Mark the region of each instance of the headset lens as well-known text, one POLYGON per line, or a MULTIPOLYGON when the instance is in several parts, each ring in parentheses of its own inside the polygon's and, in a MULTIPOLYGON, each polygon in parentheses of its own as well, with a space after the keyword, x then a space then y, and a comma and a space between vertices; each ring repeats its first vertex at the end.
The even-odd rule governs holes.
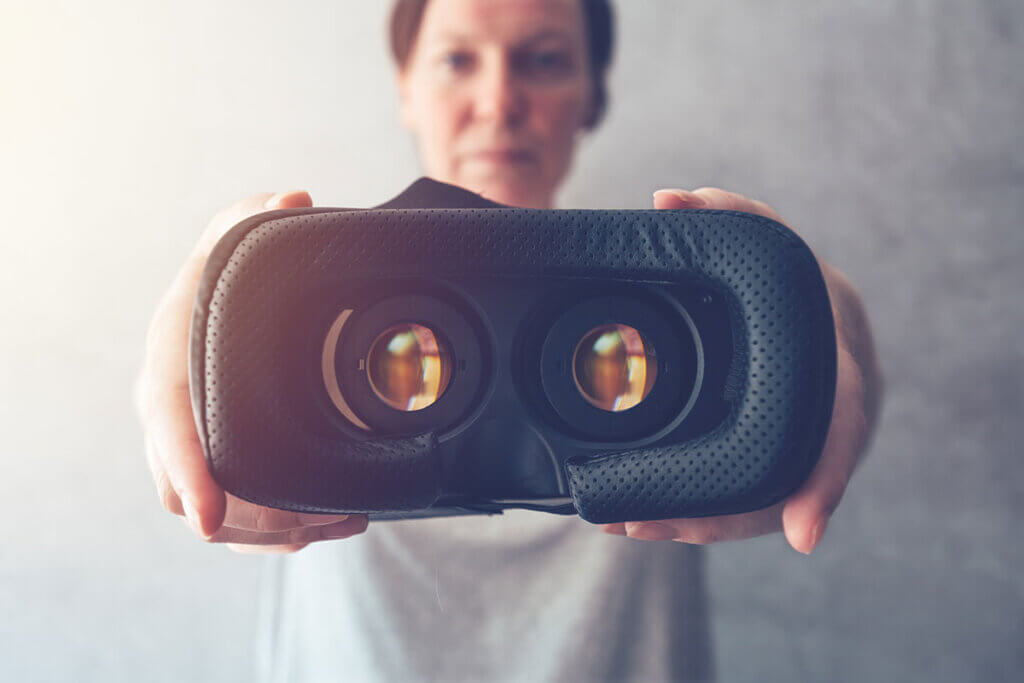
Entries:
POLYGON ((585 335, 575 349, 573 361, 573 374, 576 385, 582 396, 590 403, 601 409, 612 412, 625 411, 639 404, 650 392, 657 374, 657 363, 655 354, 635 328, 620 324, 610 324, 596 327, 585 335))
POLYGON ((373 391, 379 399, 394 409, 407 412, 423 409, 435 403, 445 391, 451 378, 452 366, 451 354, 446 346, 431 329, 414 323, 403 323, 389 328, 379 335, 371 346, 367 359, 368 378, 373 391))

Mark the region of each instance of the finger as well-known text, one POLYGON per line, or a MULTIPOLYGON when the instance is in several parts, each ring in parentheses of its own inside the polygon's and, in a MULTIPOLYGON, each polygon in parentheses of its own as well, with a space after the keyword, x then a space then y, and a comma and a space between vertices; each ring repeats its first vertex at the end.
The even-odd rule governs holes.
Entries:
POLYGON ((255 504, 227 493, 227 506, 224 522, 225 526, 243 530, 263 532, 276 532, 310 526, 318 526, 340 522, 349 518, 349 514, 331 514, 303 513, 277 509, 255 504))
POLYGON ((147 332, 146 343, 147 352, 144 370, 136 387, 136 393, 145 399, 146 388, 166 389, 168 384, 188 383, 187 353, 181 353, 188 345, 192 309, 203 269, 213 244, 231 227, 247 216, 275 208, 294 208, 300 206, 311 206, 312 200, 306 191, 291 191, 277 194, 264 193, 242 200, 213 219, 197 245, 175 277, 174 281, 162 298, 147 332))
POLYGON ((698 208, 708 208, 704 198, 690 191, 679 189, 661 189, 654 192, 653 197, 653 205, 655 209, 675 209, 698 208))
POLYGON ((693 191, 695 195, 699 196, 704 199, 710 208, 725 210, 731 210, 742 211, 744 206, 750 201, 741 195, 718 188, 712 187, 701 187, 693 191))
POLYGON ((611 524, 605 524, 601 525, 602 531, 607 534, 624 536, 627 535, 625 523, 615 523, 611 524))
POLYGON ((692 191, 705 200, 709 208, 739 211, 763 216, 779 222, 783 222, 778 213, 773 209, 763 202, 751 199, 739 194, 712 187, 703 187, 692 191))
POLYGON ((705 201, 705 208, 721 210, 731 210, 755 214, 783 223, 781 216, 773 209, 763 202, 751 199, 739 194, 712 187, 701 187, 691 193, 705 201))
POLYGON ((309 544, 275 545, 250 545, 231 543, 225 545, 232 551, 243 554, 283 554, 294 553, 304 548, 309 544))
POLYGON ((226 505, 225 494, 209 472, 195 425, 186 383, 169 390, 153 399, 147 420, 159 461, 181 503, 186 518, 196 533, 204 538, 212 535, 222 524, 226 505))
POLYGON ((860 372, 848 351, 840 347, 838 352, 837 385, 832 419, 821 456, 804 485, 786 501, 782 516, 784 532, 791 546, 799 552, 809 554, 820 542, 831 516, 839 504, 866 440, 867 425, 863 405, 863 384, 860 372))
POLYGON ((367 515, 352 515, 346 520, 327 525, 303 527, 275 532, 260 532, 223 526, 205 540, 214 543, 226 543, 252 545, 298 545, 321 541, 347 538, 365 531, 368 524, 367 515))
POLYGON ((184 512, 179 498, 174 490, 166 473, 161 464, 151 437, 147 435, 145 439, 146 453, 146 458, 157 489, 158 496, 163 507, 169 512, 176 515, 183 516, 184 512))
POLYGON ((763 216, 779 222, 783 222, 779 214, 764 202, 747 198, 741 195, 716 188, 705 187, 692 191, 680 189, 662 189, 654 192, 654 209, 685 209, 704 208, 720 210, 734 210, 763 216))
POLYGON ((286 192, 274 193, 259 193, 241 200, 219 213, 213 218, 201 237, 198 247, 199 253, 208 254, 217 241, 233 227, 243 220, 253 215, 271 210, 307 207, 313 206, 312 198, 306 190, 291 190, 286 192))
POLYGON ((192 308, 205 263, 214 244, 229 229, 248 216, 271 209, 311 206, 313 202, 306 191, 291 191, 277 194, 262 193, 238 202, 212 220, 158 305, 157 311, 147 331, 147 360, 142 384, 136 388, 141 394, 146 383, 159 385, 160 378, 170 377, 173 381, 187 381, 187 355, 179 352, 187 347, 192 308))
POLYGON ((304 190, 277 194, 265 193, 242 200, 213 220, 161 301, 147 334, 147 356, 144 377, 150 391, 144 406, 147 431, 151 431, 157 458, 180 502, 185 516, 198 535, 208 537, 220 527, 225 513, 226 503, 223 491, 215 482, 207 469, 192 412, 188 388, 187 352, 192 305, 209 250, 216 238, 243 217, 269 209, 311 205, 311 198, 304 190))
MULTIPOLYGON (((312 199, 307 192, 299 190, 280 193, 260 193, 239 201, 212 219, 161 301, 147 336, 147 348, 165 350, 169 347, 176 350, 183 340, 187 342, 192 308, 202 273, 211 250, 218 240, 236 224, 248 217, 269 210, 312 206, 312 199)), ((175 358, 174 370, 186 368, 187 357, 175 358)), ((159 358, 164 363, 171 358, 162 354, 159 358)))
POLYGON ((673 540, 693 544, 704 545, 717 542, 745 539, 779 531, 781 527, 781 515, 782 503, 778 503, 773 506, 752 512, 699 518, 661 520, 654 522, 627 522, 625 526, 628 537, 643 540, 673 540))
POLYGON ((311 196, 306 190, 292 190, 284 192, 278 193, 265 202, 265 206, 268 210, 275 209, 284 209, 308 207, 313 207, 313 202, 311 196))

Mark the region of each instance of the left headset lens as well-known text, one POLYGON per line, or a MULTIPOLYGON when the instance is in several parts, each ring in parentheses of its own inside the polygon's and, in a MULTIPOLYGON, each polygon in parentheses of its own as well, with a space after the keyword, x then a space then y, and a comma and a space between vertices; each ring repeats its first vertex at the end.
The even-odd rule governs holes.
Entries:
POLYGON ((583 337, 575 349, 573 363, 573 374, 577 388, 586 400, 600 409, 611 412, 621 412, 634 407, 646 398, 653 386, 657 371, 657 363, 653 351, 635 328, 621 324, 609 324, 594 328, 583 337))
POLYGON ((414 323, 402 323, 389 328, 378 336, 371 346, 367 359, 368 378, 373 391, 379 399, 394 409, 407 412, 423 409, 435 403, 443 394, 451 379, 452 361, 450 350, 430 328, 414 323))

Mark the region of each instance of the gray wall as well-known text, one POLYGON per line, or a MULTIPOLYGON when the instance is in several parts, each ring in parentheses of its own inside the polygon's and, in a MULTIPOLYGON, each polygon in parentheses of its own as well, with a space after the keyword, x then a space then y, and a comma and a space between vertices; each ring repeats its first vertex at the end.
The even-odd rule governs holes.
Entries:
MULTIPOLYGON (((805 559, 776 536, 717 546, 710 551, 717 660, 722 680, 1010 680, 1024 664, 1024 544, 1017 524, 1024 509, 1022 398, 1024 151, 1024 6, 1011 0, 908 2, 858 0, 703 2, 619 0, 620 42, 609 119, 583 150, 560 204, 575 207, 645 207, 656 187, 716 185, 766 200, 825 258, 847 272, 863 294, 875 329, 890 389, 875 448, 856 476, 819 550, 805 559)), ((155 303, 210 215, 254 191, 306 188, 321 205, 363 205, 389 197, 417 173, 411 142, 398 126, 383 39, 386 4, 338 0, 296 3, 108 2, 5 2, 0 7, 0 183, 3 216, 0 444, 4 541, 0 546, 0 671, 2 680, 245 680, 260 560, 199 543, 158 506, 142 456, 141 435, 130 405, 130 383, 141 358, 144 329, 155 303)))

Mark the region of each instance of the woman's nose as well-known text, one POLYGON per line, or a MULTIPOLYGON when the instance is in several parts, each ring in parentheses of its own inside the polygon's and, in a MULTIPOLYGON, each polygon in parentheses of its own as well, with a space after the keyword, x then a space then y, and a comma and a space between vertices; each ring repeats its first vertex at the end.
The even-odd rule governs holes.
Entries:
POLYGON ((528 109, 527 97, 522 85, 517 79, 508 60, 491 62, 481 73, 476 90, 475 112, 477 117, 483 120, 493 121, 504 126, 517 126, 525 120, 528 109))

